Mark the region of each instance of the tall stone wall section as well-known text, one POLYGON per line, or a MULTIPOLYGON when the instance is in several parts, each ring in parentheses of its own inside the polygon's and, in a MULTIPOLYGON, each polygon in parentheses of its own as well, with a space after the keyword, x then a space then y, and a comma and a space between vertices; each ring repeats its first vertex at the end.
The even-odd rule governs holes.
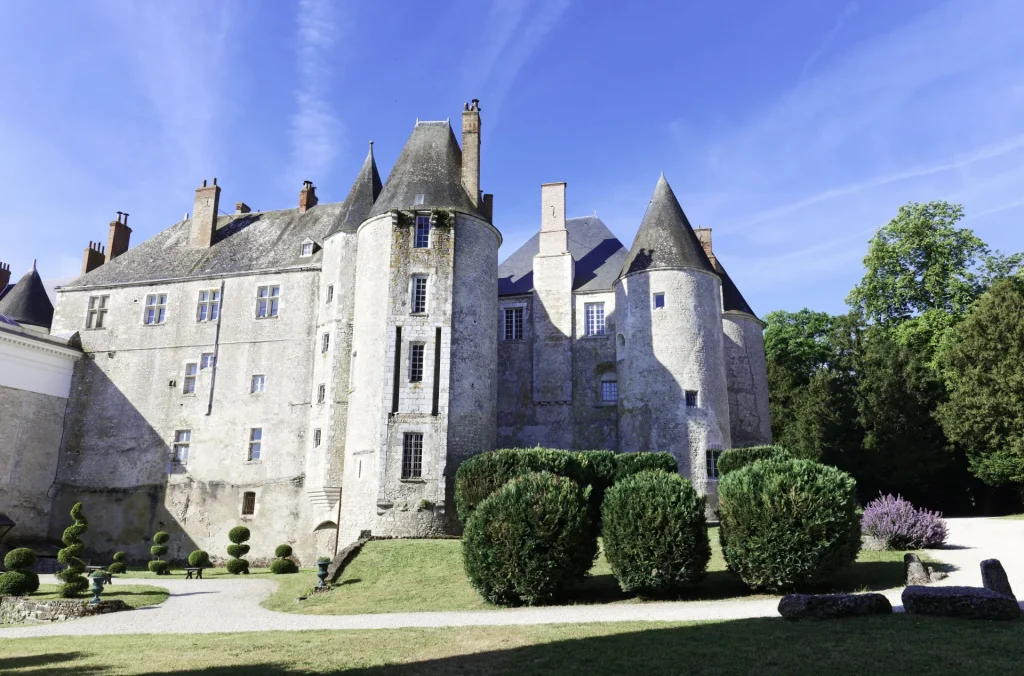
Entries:
POLYGON ((723 316, 724 349, 729 402, 729 413, 732 447, 740 447, 768 444, 772 441, 765 351, 762 324, 757 318, 744 313, 726 312, 723 316))

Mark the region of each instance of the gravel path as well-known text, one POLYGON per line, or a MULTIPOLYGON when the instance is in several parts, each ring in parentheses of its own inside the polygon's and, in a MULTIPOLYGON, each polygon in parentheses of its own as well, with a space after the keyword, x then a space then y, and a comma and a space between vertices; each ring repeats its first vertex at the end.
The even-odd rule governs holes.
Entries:
MULTIPOLYGON (((203 580, 171 580, 137 579, 138 583, 166 587, 171 594, 166 602, 157 606, 71 621, 0 629, 0 638, 69 635, 177 633, 210 633, 283 630, 356 629, 641 621, 683 621, 740 619, 777 616, 777 599, 564 606, 464 612, 428 612, 338 616, 304 615, 276 612, 262 608, 259 603, 273 592, 277 584, 270 580, 217 577, 203 580)), ((979 562, 985 558, 1000 558, 1015 589, 1024 590, 1024 521, 981 519, 950 519, 950 543, 959 548, 934 552, 934 557, 958 567, 940 584, 963 584, 980 587, 979 562)), ((884 592, 894 606, 900 606, 900 588, 884 592)))

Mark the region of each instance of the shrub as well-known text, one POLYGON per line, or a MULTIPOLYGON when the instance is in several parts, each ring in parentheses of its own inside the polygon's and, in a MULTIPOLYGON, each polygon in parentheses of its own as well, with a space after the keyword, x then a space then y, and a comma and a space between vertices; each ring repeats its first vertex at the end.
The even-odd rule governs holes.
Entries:
POLYGON ((627 477, 640 472, 650 470, 659 470, 671 473, 678 473, 678 463, 676 459, 671 453, 659 452, 640 452, 636 453, 623 453, 615 455, 615 467, 614 484, 627 477))
POLYGON ((8 552, 4 559, 4 565, 8 571, 0 576, 0 595, 20 596, 32 593, 39 589, 39 579, 37 574, 30 569, 36 564, 36 554, 29 548, 17 548, 8 552))
POLYGON ((89 580, 82 574, 85 569, 85 563, 81 558, 86 548, 80 538, 87 530, 88 522, 83 513, 83 506, 80 501, 74 505, 69 513, 75 522, 65 529, 62 536, 62 543, 66 546, 59 551, 57 556, 58 562, 65 566, 65 569, 57 573, 57 577, 63 582, 58 591, 59 595, 64 598, 72 598, 85 591, 89 586, 89 580))
POLYGON ((157 559, 148 562, 148 569, 149 571, 158 575, 168 575, 170 571, 170 566, 169 562, 157 559))
POLYGON ((113 561, 107 568, 107 572, 114 574, 123 574, 127 572, 126 555, 124 552, 115 552, 112 557, 113 561))
POLYGON ((241 557, 248 553, 250 547, 244 543, 250 538, 250 530, 243 526, 238 526, 231 529, 227 535, 232 544, 228 546, 227 551, 231 558, 227 561, 226 566, 227 570, 233 574, 248 574, 249 562, 241 557))
POLYGON ((533 605, 549 602, 569 585, 585 578, 597 555, 597 544, 588 512, 589 487, 583 488, 571 479, 542 471, 515 478, 479 504, 466 525, 463 537, 463 550, 465 569, 472 584, 484 598, 493 603, 508 605, 533 605))
POLYGON ((883 542, 886 548, 892 550, 904 550, 934 547, 944 544, 947 537, 947 528, 941 513, 916 508, 908 501, 899 496, 883 495, 868 504, 864 511, 862 519, 862 528, 864 533, 883 542))
POLYGON ((154 543, 150 548, 150 552, 155 560, 149 562, 149 570, 159 575, 169 574, 169 565, 155 565, 153 564, 164 563, 160 557, 166 555, 169 549, 166 543, 169 541, 170 537, 168 533, 161 531, 153 535, 152 540, 154 543))
POLYGON ((609 489, 602 505, 605 555, 622 590, 647 595, 675 593, 702 579, 711 556, 705 512, 705 499, 697 493, 689 481, 678 474, 655 470, 647 470, 625 478, 609 489))
POLYGON ((36 563, 36 555, 34 551, 28 548, 16 548, 8 552, 3 560, 5 568, 10 571, 25 569, 31 569, 36 563))
POLYGON ((616 472, 616 453, 602 450, 598 451, 580 451, 581 456, 589 461, 592 479, 591 484, 593 491, 591 498, 591 502, 600 508, 606 491, 614 484, 616 472))
POLYGON ((204 568, 212 566, 211 565, 209 554, 203 550, 196 550, 190 553, 187 560, 189 567, 200 567, 204 568))
POLYGON ((270 563, 270 571, 274 574, 290 574, 298 572, 298 567, 293 561, 287 558, 277 558, 270 563))
POLYGON ((723 451, 717 462, 717 468, 720 477, 728 473, 739 469, 759 460, 771 458, 783 458, 791 456, 784 447, 776 445, 763 445, 740 448, 734 448, 723 451))
POLYGON ((286 558, 291 556, 293 552, 293 548, 287 544, 281 544, 275 548, 274 555, 278 558, 286 558))
POLYGON ((860 548, 860 527, 854 495, 856 484, 852 477, 838 469, 807 460, 772 458, 761 460, 728 474, 721 479, 718 490, 721 546, 728 567, 754 590, 788 591, 826 580, 838 570, 854 561, 860 548))

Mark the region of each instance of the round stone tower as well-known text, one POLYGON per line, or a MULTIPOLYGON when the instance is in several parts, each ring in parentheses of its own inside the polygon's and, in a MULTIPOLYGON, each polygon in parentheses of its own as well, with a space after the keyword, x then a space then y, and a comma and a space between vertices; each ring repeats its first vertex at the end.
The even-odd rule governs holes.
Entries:
POLYGON ((695 488, 709 496, 709 508, 716 506, 717 483, 710 463, 717 452, 730 446, 729 409, 723 350, 721 282, 664 176, 661 176, 616 286, 617 363, 620 449, 625 452, 666 451, 676 456, 681 474, 690 478, 695 488))

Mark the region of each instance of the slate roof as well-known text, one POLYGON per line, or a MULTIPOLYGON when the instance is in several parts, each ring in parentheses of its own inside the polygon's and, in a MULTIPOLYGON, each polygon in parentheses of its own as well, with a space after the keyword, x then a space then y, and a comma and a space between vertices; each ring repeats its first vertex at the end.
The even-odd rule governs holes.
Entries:
POLYGON ((50 328, 52 321, 54 309, 41 279, 33 262, 33 268, 20 279, 17 283, 0 301, 0 314, 22 325, 27 325, 50 328))
MULTIPOLYGON (((566 219, 569 251, 575 260, 575 275, 572 290, 581 291, 611 290, 628 253, 623 245, 597 216, 566 219)), ((529 293, 533 292, 533 257, 539 252, 539 232, 499 265, 499 296, 529 293)))
POLYGON ((716 262, 715 269, 722 281, 723 311, 732 311, 743 312, 757 317, 741 293, 716 256, 716 262))
POLYGON ((416 124, 369 215, 373 217, 395 209, 410 209, 449 208, 483 217, 481 213, 472 203, 462 184, 462 153, 448 121, 434 122, 421 121, 416 124), (423 195, 423 201, 417 205, 417 195, 423 195))
POLYGON ((658 182, 637 234, 621 271, 621 276, 644 270, 663 268, 692 267, 714 272, 713 267, 664 175, 662 175, 658 182))
POLYGON ((0 289, 0 300, 2 300, 6 293, 10 291, 15 285, 9 283, 0 289))
POLYGON ((371 141, 367 157, 342 206, 339 215, 328 233, 328 237, 338 232, 355 233, 361 223, 366 220, 382 189, 382 185, 373 154, 373 145, 371 141))

